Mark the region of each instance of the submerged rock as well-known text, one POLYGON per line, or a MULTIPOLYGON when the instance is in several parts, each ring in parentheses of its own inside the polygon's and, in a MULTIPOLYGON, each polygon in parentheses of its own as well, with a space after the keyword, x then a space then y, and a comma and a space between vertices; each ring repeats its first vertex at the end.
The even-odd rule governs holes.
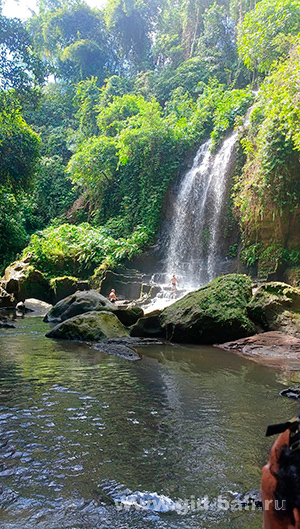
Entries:
POLYGON ((248 336, 255 333, 255 324, 248 318, 247 307, 251 297, 251 282, 249 277, 238 274, 230 274, 219 277, 199 290, 188 294, 165 309, 160 316, 160 323, 166 334, 167 339, 177 342, 196 343, 213 343, 226 341, 248 336))
POLYGON ((300 289, 281 282, 269 282, 258 287, 255 291, 252 299, 248 306, 248 313, 251 319, 257 324, 261 326, 263 330, 269 331, 276 330, 284 332, 291 335, 300 337, 300 289))
POLYGON ((0 316, 0 328, 15 328, 15 325, 8 318, 4 316, 0 316))
POLYGON ((95 346, 95 350, 96 349, 101 352, 112 355, 121 357, 127 360, 133 361, 140 360, 141 358, 134 349, 124 344, 120 343, 111 343, 103 340, 95 346))
POLYGON ((115 338, 128 336, 128 332, 127 330, 113 313, 104 311, 100 312, 93 311, 75 316, 57 325, 46 334, 47 337, 74 340, 92 341, 101 339, 102 338, 115 338))

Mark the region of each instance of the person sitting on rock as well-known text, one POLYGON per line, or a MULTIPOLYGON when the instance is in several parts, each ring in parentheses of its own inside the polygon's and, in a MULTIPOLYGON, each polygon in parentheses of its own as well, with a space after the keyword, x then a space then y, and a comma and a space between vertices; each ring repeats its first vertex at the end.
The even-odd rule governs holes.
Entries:
POLYGON ((117 300, 119 299, 117 298, 115 293, 115 289, 111 289, 111 293, 110 291, 108 298, 109 296, 109 300, 113 303, 115 303, 116 299, 117 300))
POLYGON ((267 436, 280 433, 280 434, 272 446, 268 463, 263 467, 261 485, 261 492, 263 508, 263 529, 300 529, 300 414, 285 423, 269 426, 266 433, 267 436))

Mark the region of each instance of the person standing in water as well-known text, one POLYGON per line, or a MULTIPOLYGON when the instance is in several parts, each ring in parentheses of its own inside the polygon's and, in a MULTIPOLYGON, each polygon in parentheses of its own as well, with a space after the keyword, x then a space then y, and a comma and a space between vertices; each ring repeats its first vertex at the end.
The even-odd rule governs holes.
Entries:
POLYGON ((171 290, 175 292, 176 292, 177 288, 178 280, 175 275, 174 273, 171 279, 171 290))

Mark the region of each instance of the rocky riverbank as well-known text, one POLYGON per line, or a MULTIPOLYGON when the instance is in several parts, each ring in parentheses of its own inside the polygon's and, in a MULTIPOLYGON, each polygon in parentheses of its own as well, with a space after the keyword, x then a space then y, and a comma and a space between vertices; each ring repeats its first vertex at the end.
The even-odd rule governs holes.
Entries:
MULTIPOLYGON (((45 320, 53 325, 46 337, 72 340, 97 341, 112 339, 128 340, 129 337, 142 338, 161 339, 180 343, 215 344, 227 350, 231 350, 265 364, 279 366, 300 364, 300 289, 281 282, 271 282, 260 285, 254 285, 248 276, 240 274, 228 274, 217 278, 207 285, 185 296, 163 310, 145 315, 140 307, 114 304, 96 290, 79 291, 59 301, 46 313, 45 320)), ((106 350, 111 349, 107 343, 106 350)), ((8 323, 3 319, 3 325, 8 323)))
POLYGON ((215 346, 228 351, 234 352, 261 364, 282 369, 287 369, 300 370, 300 339, 290 335, 277 331, 269 331, 271 332, 260 333, 253 336, 221 344, 216 344, 215 346))

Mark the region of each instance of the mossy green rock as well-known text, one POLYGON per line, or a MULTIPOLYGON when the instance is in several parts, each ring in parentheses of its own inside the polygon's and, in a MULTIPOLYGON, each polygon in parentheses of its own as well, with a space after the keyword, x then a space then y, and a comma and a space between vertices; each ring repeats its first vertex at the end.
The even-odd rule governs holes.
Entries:
POLYGON ((115 306, 110 301, 95 290, 85 291, 77 292, 59 301, 49 312, 45 317, 43 321, 52 322, 61 322, 78 315, 93 311, 115 311, 115 306))
POLYGON ((71 318, 57 325, 46 334, 47 337, 73 340, 92 341, 98 340, 104 338, 116 338, 127 337, 129 333, 116 316, 110 312, 96 312, 92 311, 71 318))
POLYGON ((255 333, 255 326, 248 316, 247 307, 251 297, 251 282, 249 277, 238 274, 230 274, 219 277, 204 287, 187 295, 167 308, 161 313, 160 320, 162 326, 165 330, 167 338, 176 342, 197 343, 218 343, 238 339, 255 333))
POLYGON ((259 325, 265 330, 278 330, 295 335, 300 332, 300 289, 282 282, 268 282, 258 287, 255 291, 252 299, 248 307, 248 313, 252 320, 259 325))
POLYGON ((42 301, 48 302, 51 300, 50 285, 48 281, 45 277, 40 271, 35 269, 30 265, 26 270, 24 276, 20 276, 19 281, 19 291, 16 298, 20 301, 24 301, 28 298, 33 298, 38 299, 42 301))
POLYGON ((101 312, 102 311, 113 312, 124 325, 133 325, 139 318, 143 316, 143 311, 140 307, 122 308, 111 302, 97 291, 93 290, 87 291, 79 291, 59 301, 47 314, 43 320, 47 322, 59 322, 64 321, 77 315, 93 311, 101 312))
POLYGON ((50 280, 50 284, 53 291, 53 302, 57 303, 56 302, 69 296, 76 292, 77 286, 78 278, 70 276, 64 276, 60 277, 57 277, 50 280))
POLYGON ((122 323, 126 326, 130 326, 136 323, 139 319, 143 317, 144 313, 143 309, 140 307, 133 307, 121 308, 117 307, 115 311, 116 316, 117 316, 122 323))

